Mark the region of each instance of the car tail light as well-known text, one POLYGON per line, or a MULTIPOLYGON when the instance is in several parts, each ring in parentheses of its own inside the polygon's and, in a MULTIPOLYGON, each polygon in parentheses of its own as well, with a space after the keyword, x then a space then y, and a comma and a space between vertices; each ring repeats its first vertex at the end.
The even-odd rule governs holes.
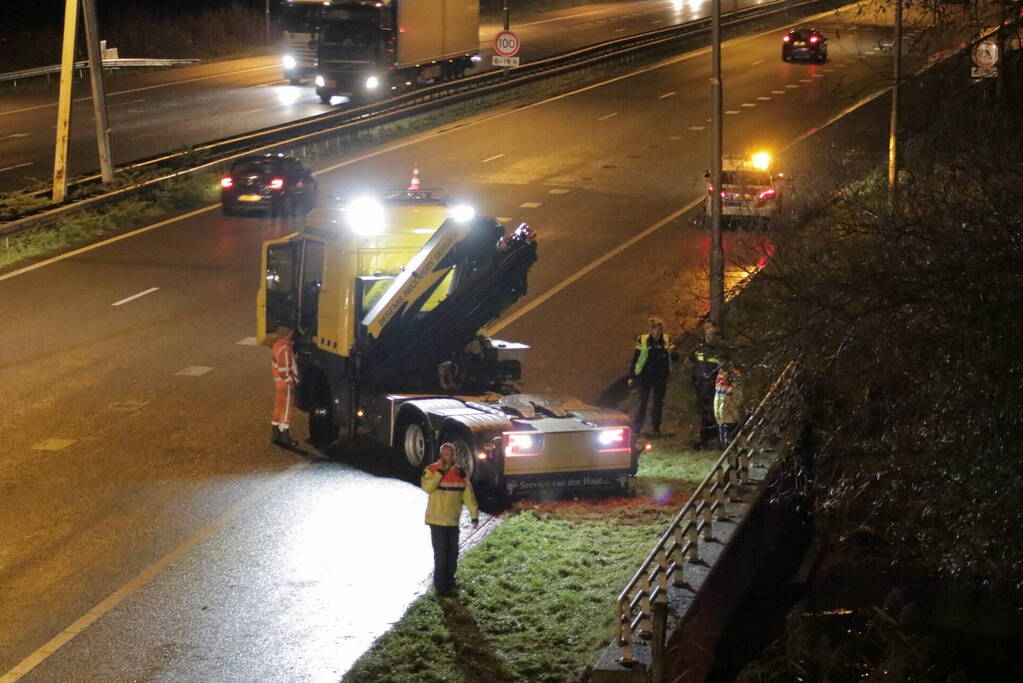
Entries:
POLYGON ((284 180, 281 178, 275 178, 271 180, 269 185, 271 189, 282 189, 284 186, 284 180))
POLYGON ((791 41, 791 36, 786 34, 786 35, 783 36, 783 42, 787 43, 791 41))
POLYGON ((811 44, 815 44, 819 42, 819 37, 815 35, 809 37, 809 41, 811 44))
POLYGON ((600 430, 598 434, 598 452, 618 452, 631 450, 630 437, 630 429, 625 427, 600 430))
POLYGON ((777 193, 774 188, 769 188, 762 191, 758 194, 758 200, 763 201, 767 199, 775 197, 777 193))
POLYGON ((222 188, 230 188, 234 186, 233 179, 229 176, 222 178, 220 182, 222 188))
POLYGON ((506 432, 503 434, 505 445, 504 455, 507 457, 516 457, 536 455, 541 452, 543 445, 543 439, 541 434, 537 432, 506 432))

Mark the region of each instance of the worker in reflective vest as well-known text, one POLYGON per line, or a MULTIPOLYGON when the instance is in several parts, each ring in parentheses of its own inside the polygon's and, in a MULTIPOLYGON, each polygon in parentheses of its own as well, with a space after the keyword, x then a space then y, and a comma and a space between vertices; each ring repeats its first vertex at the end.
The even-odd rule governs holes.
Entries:
POLYGON ((654 435, 660 435, 663 410, 663 404, 670 367, 671 355, 675 352, 670 339, 664 332, 664 323, 660 318, 653 317, 649 319, 650 333, 638 336, 629 370, 629 385, 639 384, 639 401, 633 424, 634 433, 639 434, 645 422, 649 397, 653 395, 650 417, 654 435))
POLYGON ((743 420, 743 392, 741 382, 741 373, 731 361, 723 359, 715 382, 714 415, 718 426, 720 445, 722 450, 726 449, 733 439, 743 420))
POLYGON ((455 597, 455 576, 458 557, 459 525, 463 504, 468 508, 473 528, 478 527, 479 509, 472 486, 464 469, 455 463, 455 447, 451 442, 440 445, 439 459, 424 470, 421 481, 421 488, 429 494, 425 520, 430 529, 434 556, 434 586, 438 597, 455 597))
POLYGON ((696 450, 706 448, 709 444, 717 442, 719 437, 714 411, 715 383, 720 363, 716 350, 716 326, 709 322, 704 325, 704 342, 697 345, 691 354, 692 372, 691 377, 700 420, 699 435, 695 445, 696 450))
POLYGON ((275 340, 272 347, 272 371, 275 390, 275 400, 272 418, 272 442, 285 448, 295 448, 297 444, 290 435, 290 421, 293 410, 295 388, 298 381, 298 372, 293 349, 293 329, 282 326, 275 331, 275 340))

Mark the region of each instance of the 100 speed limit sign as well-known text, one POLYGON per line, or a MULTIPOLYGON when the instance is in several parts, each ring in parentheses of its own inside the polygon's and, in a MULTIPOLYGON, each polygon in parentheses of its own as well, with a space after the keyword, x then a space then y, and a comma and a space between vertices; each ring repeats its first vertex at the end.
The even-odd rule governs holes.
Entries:
POLYGON ((511 57, 517 55, 520 49, 521 44, 517 35, 511 31, 505 30, 500 32, 495 36, 494 43, 494 48, 496 55, 503 57, 511 57))

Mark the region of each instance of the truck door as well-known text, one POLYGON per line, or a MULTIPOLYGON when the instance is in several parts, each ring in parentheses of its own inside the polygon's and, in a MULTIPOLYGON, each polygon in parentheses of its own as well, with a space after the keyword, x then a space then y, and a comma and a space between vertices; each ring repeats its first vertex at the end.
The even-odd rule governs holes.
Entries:
POLYGON ((280 325, 295 329, 298 322, 298 278, 301 241, 291 241, 286 243, 272 244, 267 247, 265 276, 266 282, 266 326, 265 333, 272 334, 280 325))

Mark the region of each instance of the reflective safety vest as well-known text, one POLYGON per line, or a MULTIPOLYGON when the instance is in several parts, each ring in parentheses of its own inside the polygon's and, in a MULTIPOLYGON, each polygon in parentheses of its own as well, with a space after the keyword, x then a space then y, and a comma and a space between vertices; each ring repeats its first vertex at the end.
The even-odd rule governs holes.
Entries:
POLYGON ((698 348, 692 353, 693 365, 693 374, 696 379, 704 383, 711 383, 715 381, 716 375, 720 365, 720 360, 710 352, 698 348))
MULTIPOLYGON (((648 343, 650 336, 649 334, 643 334, 638 338, 635 349, 638 353, 633 370, 635 375, 639 376, 645 367, 649 357, 650 347, 648 343)), ((668 357, 669 369, 670 371, 670 357, 669 353, 670 343, 670 337, 666 334, 662 334, 661 339, 665 353, 668 357)))
POLYGON ((289 339, 277 339, 273 345, 272 350, 272 372, 274 381, 276 385, 287 384, 296 384, 298 380, 298 372, 293 350, 293 341, 289 339))
POLYGON ((478 520, 479 510, 471 483, 466 476, 465 470, 456 465, 442 473, 440 461, 426 467, 422 475, 421 486, 429 495, 425 519, 426 524, 442 526, 458 526, 463 503, 468 509, 472 520, 478 520))

